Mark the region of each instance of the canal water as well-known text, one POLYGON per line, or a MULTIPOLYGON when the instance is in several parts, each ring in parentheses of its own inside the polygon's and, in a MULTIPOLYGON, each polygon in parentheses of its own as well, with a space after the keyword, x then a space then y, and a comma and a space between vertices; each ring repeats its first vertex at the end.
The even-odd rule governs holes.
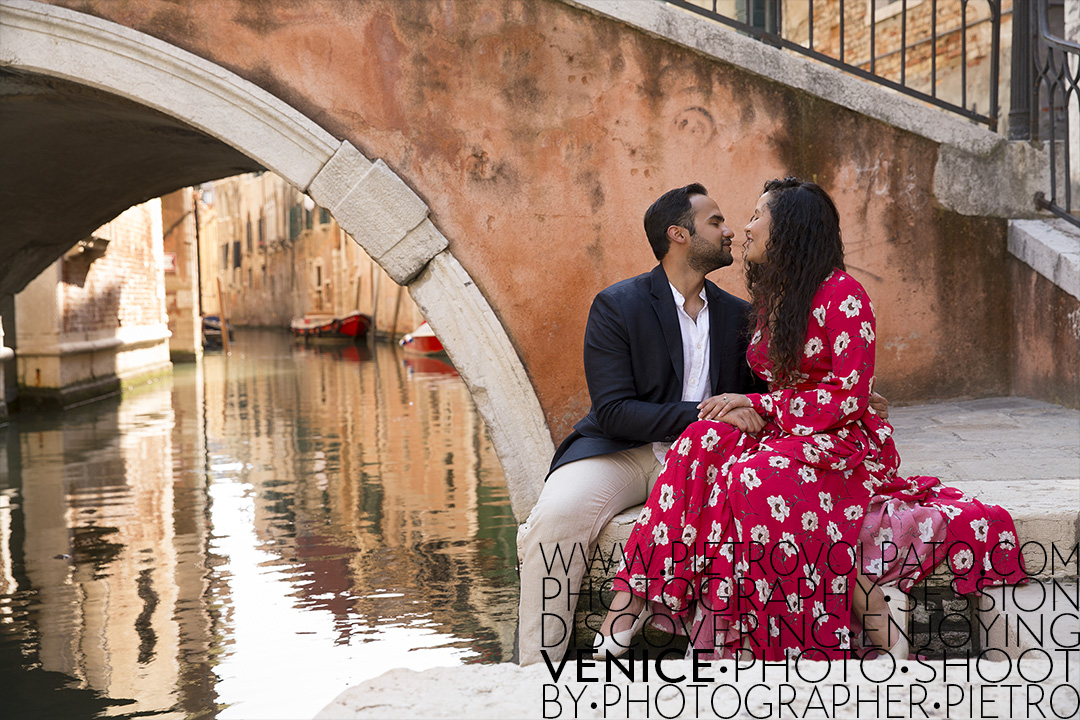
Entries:
POLYGON ((498 462, 467 390, 451 366, 435 360, 410 360, 393 346, 299 346, 279 331, 237 331, 231 357, 212 355, 124 396, 55 413, 16 416, 0 432, 0 717, 310 718, 347 687, 396 667, 416 668, 511 660, 516 612, 515 525, 498 462))

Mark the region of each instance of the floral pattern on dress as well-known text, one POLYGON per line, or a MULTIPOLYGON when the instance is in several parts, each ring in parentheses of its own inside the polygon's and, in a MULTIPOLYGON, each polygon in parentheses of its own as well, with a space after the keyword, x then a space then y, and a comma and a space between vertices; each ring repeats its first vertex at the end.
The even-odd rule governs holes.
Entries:
MULTIPOLYGON (((850 614, 856 564, 861 557, 866 574, 909 587, 947 558, 957 575, 957 590, 969 593, 976 585, 970 567, 989 574, 993 582, 1024 577, 1012 520, 1004 510, 985 506, 932 478, 900 479, 891 426, 869 408, 870 386, 875 364, 876 323, 870 298, 855 278, 837 269, 815 292, 799 372, 801 379, 795 386, 747 396, 767 425, 755 436, 720 421, 694 422, 673 445, 651 495, 625 548, 624 566, 616 577, 651 602, 662 627, 690 637, 690 649, 705 650, 714 658, 748 645, 758 657, 776 661, 814 648, 808 657, 839 657, 850 651, 855 638, 850 614), (897 560, 892 546, 903 546, 909 559, 897 560)), ((747 353, 752 370, 764 379, 771 379, 768 327, 758 327, 747 353)))

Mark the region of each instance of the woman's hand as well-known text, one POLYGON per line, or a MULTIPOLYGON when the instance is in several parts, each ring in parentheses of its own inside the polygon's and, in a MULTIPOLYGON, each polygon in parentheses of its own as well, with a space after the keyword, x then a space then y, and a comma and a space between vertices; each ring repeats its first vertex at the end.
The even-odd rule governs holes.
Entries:
POLYGON ((700 419, 717 420, 731 424, 748 433, 757 433, 764 427, 765 422, 753 408, 748 398, 744 395, 732 393, 709 397, 698 405, 700 419))

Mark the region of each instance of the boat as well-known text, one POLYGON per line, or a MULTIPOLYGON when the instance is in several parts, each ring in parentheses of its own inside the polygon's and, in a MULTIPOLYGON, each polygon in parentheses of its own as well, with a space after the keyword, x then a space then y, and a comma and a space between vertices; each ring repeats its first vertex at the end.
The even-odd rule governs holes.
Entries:
POLYGON ((368 315, 355 311, 344 316, 338 317, 330 315, 306 315, 301 318, 294 318, 290 324, 290 328, 295 337, 307 339, 315 338, 353 340, 365 337, 371 326, 371 319, 368 315))
MULTIPOLYGON (((220 316, 211 315, 202 317, 203 345, 204 349, 221 349, 223 346, 220 316)), ((233 340, 233 331, 231 323, 228 323, 228 332, 230 344, 233 340)))
POLYGON ((406 352, 421 355, 434 355, 445 352, 444 348, 426 321, 411 333, 405 335, 399 343, 406 352))

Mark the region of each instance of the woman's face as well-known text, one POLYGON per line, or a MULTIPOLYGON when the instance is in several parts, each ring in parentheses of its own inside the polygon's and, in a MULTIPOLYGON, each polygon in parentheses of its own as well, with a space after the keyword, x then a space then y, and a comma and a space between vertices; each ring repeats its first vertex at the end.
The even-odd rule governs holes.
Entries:
POLYGON ((758 200, 753 216, 745 228, 746 242, 744 246, 744 261, 758 264, 766 262, 766 248, 771 226, 771 219, 768 207, 769 193, 765 193, 758 200))

